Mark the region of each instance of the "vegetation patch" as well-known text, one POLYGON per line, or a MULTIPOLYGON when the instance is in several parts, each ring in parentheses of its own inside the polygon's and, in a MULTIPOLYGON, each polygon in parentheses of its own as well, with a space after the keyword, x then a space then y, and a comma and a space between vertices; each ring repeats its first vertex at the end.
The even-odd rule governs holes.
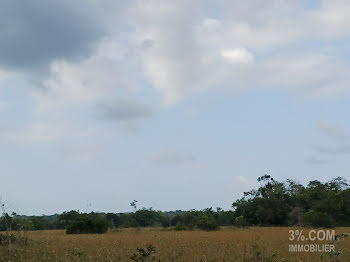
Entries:
POLYGON ((66 233, 69 234, 89 234, 87 233, 95 234, 99 234, 106 233, 108 229, 108 222, 104 215, 96 214, 80 214, 78 218, 68 224, 66 228, 66 233))

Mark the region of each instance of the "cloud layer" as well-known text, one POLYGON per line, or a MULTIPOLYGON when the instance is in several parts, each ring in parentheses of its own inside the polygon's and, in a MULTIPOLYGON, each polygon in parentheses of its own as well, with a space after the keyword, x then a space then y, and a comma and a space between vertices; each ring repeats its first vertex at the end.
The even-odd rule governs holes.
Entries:
POLYGON ((349 36, 349 4, 345 1, 319 1, 317 5, 307 7, 303 1, 269 1, 264 3, 220 0, 213 4, 208 1, 161 1, 157 0, 117 2, 109 0, 97 1, 54 1, 34 0, 26 2, 5 0, 0 11, 0 24, 5 25, 0 38, 0 81, 20 71, 22 77, 30 79, 38 88, 29 93, 34 101, 33 122, 26 129, 29 133, 41 127, 55 125, 51 130, 58 130, 67 123, 76 122, 79 117, 73 119, 71 111, 85 112, 93 108, 96 112, 92 114, 107 120, 123 121, 127 118, 138 119, 149 117, 152 110, 145 105, 176 104, 187 96, 194 96, 209 89, 239 90, 264 87, 287 88, 305 95, 325 98, 349 91, 348 60, 341 55, 348 50, 344 43, 349 36), (120 98, 119 107, 110 103, 111 96, 120 98))

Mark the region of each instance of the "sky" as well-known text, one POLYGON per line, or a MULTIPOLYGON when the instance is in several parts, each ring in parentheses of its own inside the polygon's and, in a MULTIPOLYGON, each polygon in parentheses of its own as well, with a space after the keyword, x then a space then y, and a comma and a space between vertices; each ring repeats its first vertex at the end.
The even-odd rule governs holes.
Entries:
POLYGON ((130 202, 138 199, 138 206, 160 210, 183 210, 221 207, 228 211, 234 201, 243 196, 243 192, 259 186, 256 180, 260 175, 269 174, 280 182, 289 178, 304 184, 311 180, 327 181, 339 175, 349 180, 350 132, 350 77, 348 70, 350 63, 350 2, 346 0, 288 0, 284 1, 182 0, 51 0, 2 0, 0 6, 0 197, 9 209, 27 215, 53 214, 69 210, 113 212, 131 212, 130 202))

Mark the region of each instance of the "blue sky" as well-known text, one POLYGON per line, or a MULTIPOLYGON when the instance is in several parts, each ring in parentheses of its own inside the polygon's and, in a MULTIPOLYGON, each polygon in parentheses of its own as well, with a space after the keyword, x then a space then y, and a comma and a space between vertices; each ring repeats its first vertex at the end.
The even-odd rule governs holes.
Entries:
POLYGON ((293 179, 304 184, 315 179, 326 181, 338 176, 349 179, 350 136, 349 111, 349 23, 350 3, 341 0, 303 1, 195 1, 146 0, 142 1, 78 0, 73 3, 67 0, 55 1, 31 0, 26 2, 5 0, 0 12, 0 79, 0 160, 1 176, 0 197, 11 209, 22 214, 50 214, 67 210, 123 212, 131 211, 130 202, 137 198, 140 207, 168 210, 214 207, 229 209, 233 201, 242 196, 243 192, 257 186, 256 178, 266 173, 278 180, 293 179))

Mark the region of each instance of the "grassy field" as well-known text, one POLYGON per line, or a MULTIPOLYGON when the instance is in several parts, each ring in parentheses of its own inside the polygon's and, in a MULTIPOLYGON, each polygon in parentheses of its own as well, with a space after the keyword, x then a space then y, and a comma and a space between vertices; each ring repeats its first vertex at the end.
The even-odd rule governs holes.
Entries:
MULTIPOLYGON (((215 232, 195 231, 172 231, 155 228, 133 229, 124 229, 100 235, 66 235, 64 231, 41 231, 25 232, 29 240, 25 246, 19 245, 15 247, 15 256, 9 257, 6 247, 0 247, 0 261, 26 261, 30 262, 51 261, 133 261, 129 258, 136 252, 137 247, 145 247, 150 244, 154 246, 156 251, 155 256, 157 261, 187 261, 191 262, 202 261, 278 261, 350 261, 350 237, 335 243, 336 250, 343 252, 339 257, 334 256, 331 260, 326 258, 321 259, 321 253, 293 253, 288 251, 289 244, 298 243, 289 241, 289 228, 279 227, 253 227, 245 229, 227 227, 215 232)), ((350 228, 336 228, 336 234, 350 232, 350 228)), ((304 229, 305 233, 309 229, 304 229)), ((330 242, 321 242, 325 244, 330 242)))

